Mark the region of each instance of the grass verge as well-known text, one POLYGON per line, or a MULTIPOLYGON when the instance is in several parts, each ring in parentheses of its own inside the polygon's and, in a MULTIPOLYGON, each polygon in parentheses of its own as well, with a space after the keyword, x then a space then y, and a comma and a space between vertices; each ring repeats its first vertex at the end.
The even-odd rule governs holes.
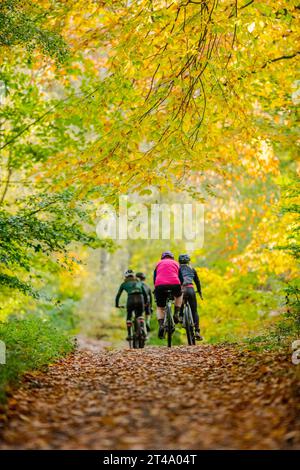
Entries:
POLYGON ((29 371, 40 368, 58 359, 73 350, 74 345, 69 332, 57 327, 57 320, 55 316, 46 318, 36 315, 29 315, 21 319, 12 319, 6 322, 0 322, 0 339, 6 350, 6 360, 5 364, 0 364, 0 403, 4 403, 11 387, 17 383, 23 374, 29 371))

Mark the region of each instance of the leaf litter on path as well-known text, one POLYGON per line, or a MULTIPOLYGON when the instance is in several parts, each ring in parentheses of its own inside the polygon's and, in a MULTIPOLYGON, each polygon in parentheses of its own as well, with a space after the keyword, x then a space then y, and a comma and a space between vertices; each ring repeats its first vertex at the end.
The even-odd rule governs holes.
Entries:
POLYGON ((106 351, 96 348, 80 350, 48 368, 47 372, 26 374, 22 385, 9 400, 6 418, 0 421, 1 431, 0 449, 281 449, 300 448, 299 399, 299 371, 291 362, 290 358, 274 353, 244 353, 232 346, 201 345, 192 347, 148 347, 143 350, 120 350, 106 351))

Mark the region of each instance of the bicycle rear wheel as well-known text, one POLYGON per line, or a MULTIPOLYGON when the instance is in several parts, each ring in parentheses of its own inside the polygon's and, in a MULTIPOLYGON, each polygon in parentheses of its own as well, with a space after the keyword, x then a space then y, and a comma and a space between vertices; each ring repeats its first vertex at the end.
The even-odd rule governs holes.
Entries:
POLYGON ((142 324, 140 322, 136 322, 138 323, 137 337, 138 347, 140 348, 144 348, 145 344, 145 336, 142 324))
POLYGON ((184 308, 185 325, 187 340, 189 345, 195 345, 195 340, 194 329, 191 312, 189 304, 186 304, 184 308))
POLYGON ((137 319, 136 325, 137 331, 137 347, 140 348, 144 348, 145 344, 146 338, 144 323, 144 319, 140 317, 140 318, 137 319))
POLYGON ((133 345, 133 335, 132 326, 130 329, 130 333, 129 337, 130 339, 128 341, 129 347, 131 350, 134 346, 133 345))
POLYGON ((167 341, 168 347, 171 347, 172 345, 173 325, 173 322, 171 309, 168 305, 167 308, 167 341))
POLYGON ((186 333, 189 346, 190 345, 195 345, 195 339, 193 330, 191 326, 189 326, 188 328, 187 326, 186 333))
POLYGON ((133 324, 133 332, 132 337, 133 349, 137 349, 139 346, 138 341, 138 337, 137 322, 135 318, 134 317, 133 324))

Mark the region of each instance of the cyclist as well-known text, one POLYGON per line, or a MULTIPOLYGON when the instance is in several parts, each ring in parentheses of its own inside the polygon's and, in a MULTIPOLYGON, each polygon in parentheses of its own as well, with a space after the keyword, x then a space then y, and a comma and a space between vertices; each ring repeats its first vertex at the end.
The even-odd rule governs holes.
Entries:
MULTIPOLYGON (((199 321, 199 317, 197 309, 197 303, 196 294, 193 285, 195 283, 198 293, 203 301, 201 286, 199 278, 196 270, 189 265, 190 260, 190 256, 187 254, 181 254, 178 259, 180 266, 180 270, 183 278, 182 287, 184 297, 188 302, 190 306, 193 317, 195 328, 195 338, 199 341, 203 340, 203 338, 200 334, 199 321)), ((183 309, 181 309, 181 310, 179 319, 181 323, 183 319, 182 317, 183 309)))
POLYGON ((118 292, 116 296, 115 303, 116 308, 119 308, 119 300, 121 295, 123 291, 126 291, 128 295, 127 300, 127 317, 126 321, 128 335, 126 340, 130 340, 130 333, 132 325, 132 315, 135 311, 136 318, 140 323, 142 331, 145 331, 143 312, 144 312, 144 305, 148 302, 147 294, 142 283, 137 279, 133 270, 129 269, 124 273, 124 280, 120 286, 118 292))
POLYGON ((179 322, 179 317, 182 301, 182 297, 181 284, 183 280, 180 270, 180 266, 178 262, 174 260, 173 252, 167 251, 162 253, 160 262, 159 260, 154 271, 154 284, 155 288, 154 292, 157 305, 157 316, 159 324, 159 328, 158 335, 161 340, 164 334, 164 312, 168 295, 167 291, 170 290, 175 298, 174 319, 175 324, 179 322))
POLYGON ((136 272, 136 277, 140 280, 147 294, 147 304, 146 302, 145 307, 146 327, 148 332, 150 332, 150 318, 153 310, 152 309, 152 293, 151 289, 149 285, 145 283, 146 277, 145 273, 139 272, 137 274, 136 272))

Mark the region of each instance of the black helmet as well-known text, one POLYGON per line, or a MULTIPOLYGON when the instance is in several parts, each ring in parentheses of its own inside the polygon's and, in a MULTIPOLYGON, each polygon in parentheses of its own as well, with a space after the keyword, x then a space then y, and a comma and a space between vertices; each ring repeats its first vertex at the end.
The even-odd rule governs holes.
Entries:
POLYGON ((162 253, 161 258, 162 259, 169 258, 174 259, 174 256, 172 252, 170 251, 166 251, 162 253))
POLYGON ((131 269, 129 269, 124 272, 124 277, 126 278, 130 277, 134 277, 135 275, 134 271, 131 269))
POLYGON ((188 264, 190 261, 190 256, 187 254, 183 254, 179 255, 179 256, 178 260, 180 264, 188 264))
POLYGON ((141 280, 145 280, 146 279, 146 275, 145 274, 141 272, 137 272, 136 275, 137 278, 141 280))

